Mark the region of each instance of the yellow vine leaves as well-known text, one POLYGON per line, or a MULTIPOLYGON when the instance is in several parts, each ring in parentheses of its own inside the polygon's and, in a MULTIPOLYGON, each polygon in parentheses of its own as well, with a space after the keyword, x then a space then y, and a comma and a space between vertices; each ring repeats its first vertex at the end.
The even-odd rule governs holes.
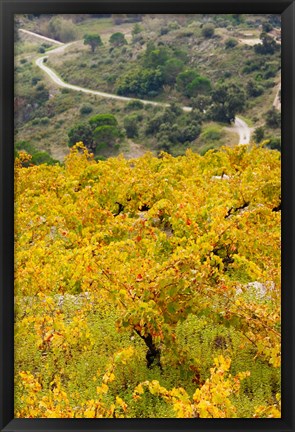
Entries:
MULTIPOLYGON (((70 356, 77 350, 91 351, 94 341, 87 324, 88 308, 98 308, 102 304, 112 304, 119 315, 116 324, 118 332, 135 331, 143 338, 150 337, 158 349, 165 346, 172 357, 176 326, 190 315, 204 316, 212 322, 234 327, 253 348, 253 359, 259 357, 277 369, 280 365, 281 232, 280 191, 281 153, 258 146, 240 146, 211 151, 202 156, 189 151, 183 156, 175 158, 164 153, 158 158, 149 153, 138 159, 126 160, 122 157, 96 162, 80 142, 73 147, 63 166, 29 166, 29 156, 21 152, 15 163, 15 293, 16 311, 22 311, 16 325, 16 340, 20 340, 28 329, 40 355, 52 354, 70 356), (74 316, 69 319, 64 312, 56 307, 56 297, 87 295, 88 302, 75 310, 74 316)), ((243 375, 229 376, 229 360, 217 358, 209 379, 191 398, 184 390, 168 391, 167 396, 178 415, 207 417, 236 416, 229 394, 237 390, 243 375)), ((115 369, 110 368, 98 391, 98 399, 86 402, 84 415, 75 411, 56 376, 49 394, 40 398, 51 416, 102 416, 125 415, 126 403, 118 395, 108 407, 101 399, 116 376, 115 369)), ((42 405, 38 406, 39 382, 32 372, 22 372, 20 378, 24 387, 24 402, 18 416, 44 416, 42 405)), ((275 415, 279 404, 273 408, 265 407, 257 408, 257 416, 275 415)), ((155 383, 144 385, 163 397, 165 391, 155 383)))

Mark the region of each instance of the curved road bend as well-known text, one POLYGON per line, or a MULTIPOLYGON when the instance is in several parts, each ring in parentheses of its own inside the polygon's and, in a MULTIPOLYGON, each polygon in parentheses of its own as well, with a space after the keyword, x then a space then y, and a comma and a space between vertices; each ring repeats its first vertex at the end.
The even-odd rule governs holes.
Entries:
POLYGON ((239 136, 239 145, 245 144, 249 144, 250 143, 251 131, 245 121, 238 117, 237 118, 236 116, 234 125, 232 126, 232 130, 237 132, 239 136))

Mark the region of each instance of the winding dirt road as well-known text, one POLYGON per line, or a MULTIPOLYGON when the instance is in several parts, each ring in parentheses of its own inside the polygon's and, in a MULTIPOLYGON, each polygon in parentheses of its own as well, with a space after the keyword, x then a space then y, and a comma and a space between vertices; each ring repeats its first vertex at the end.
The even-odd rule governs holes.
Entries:
POLYGON ((231 130, 236 132, 239 136, 239 145, 248 144, 250 143, 251 134, 251 130, 245 121, 238 117, 236 117, 235 120, 235 122, 232 127, 231 130))
MULTIPOLYGON (((53 82, 59 86, 73 90, 95 95, 105 98, 119 100, 128 102, 136 98, 131 98, 89 89, 67 83, 60 78, 53 70, 44 64, 51 55, 55 53, 64 51, 66 48, 75 43, 75 42, 64 44, 60 42, 23 29, 19 30, 23 32, 59 45, 60 46, 47 52, 48 55, 37 58, 35 62, 37 66, 47 74, 53 82)), ((233 124, 231 130, 239 135, 239 144, 250 144, 251 131, 247 124, 243 120, 238 117, 236 117, 234 126, 233 124)), ((169 104, 147 100, 137 99, 144 104, 157 106, 168 107, 169 104)), ((183 111, 188 112, 192 111, 192 108, 187 106, 182 106, 183 111)))
POLYGON ((273 105, 277 110, 281 110, 280 92, 281 90, 281 81, 278 86, 277 92, 275 97, 273 105))
POLYGON ((41 35, 24 29, 19 29, 19 31, 20 31, 31 36, 34 36, 46 41, 56 44, 60 45, 64 45, 65 44, 61 42, 47 37, 41 35))
MULTIPOLYGON (((36 65, 46 73, 52 80, 54 82, 61 87, 62 87, 74 90, 99 96, 106 98, 119 100, 124 101, 130 101, 135 99, 133 98, 125 97, 113 94, 97 91, 74 85, 67 83, 60 78, 54 71, 44 64, 44 60, 48 58, 49 55, 38 58, 36 61, 36 65)), ((161 106, 168 106, 170 105, 151 101, 137 99, 145 104, 149 104, 161 106)), ((59 51, 60 53, 61 48, 57 48, 57 49, 50 51, 50 55, 59 51)), ((65 44, 62 48, 65 50, 66 46, 65 44)))

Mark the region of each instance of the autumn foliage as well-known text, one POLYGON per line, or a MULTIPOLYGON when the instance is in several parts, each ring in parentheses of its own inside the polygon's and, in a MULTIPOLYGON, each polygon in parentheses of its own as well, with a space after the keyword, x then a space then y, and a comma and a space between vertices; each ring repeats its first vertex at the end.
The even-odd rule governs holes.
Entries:
MULTIPOLYGON (((251 401, 251 395, 244 393, 252 376, 248 367, 233 371, 231 356, 247 354, 250 364, 261 364, 275 375, 280 367, 280 193, 280 153, 261 146, 240 146, 207 152, 204 157, 189 151, 184 156, 175 158, 165 153, 156 158, 151 153, 135 160, 126 160, 122 157, 96 162, 80 142, 73 147, 63 166, 29 166, 28 155, 21 152, 15 163, 15 259, 16 342, 20 348, 16 358, 16 417, 137 417, 142 398, 168 408, 166 416, 187 417, 239 417, 239 394, 251 401), (181 330, 191 319, 205 328, 222 328, 225 334, 231 334, 231 342, 221 335, 214 343, 220 352, 209 360, 212 367, 203 373, 199 359, 192 356, 179 337, 181 330), (88 379, 98 383, 84 391, 79 388, 77 374, 69 365, 81 358, 94 362, 101 356, 108 358, 103 370, 88 379), (125 342, 119 350, 109 337, 98 352, 95 325, 100 319, 109 320, 116 336, 125 342), (21 348, 24 338, 36 350, 32 364, 21 348), (166 380, 165 387, 161 382, 168 368, 181 372, 183 379, 166 380), (66 298, 77 299, 74 307, 66 306, 66 298), (233 355, 233 347, 237 339, 239 347, 233 355), (140 363, 141 372, 134 372, 140 363)), ((280 390, 275 386, 266 400, 249 408, 250 417, 280 417, 280 390)), ((154 407, 146 416, 154 417, 154 407)))

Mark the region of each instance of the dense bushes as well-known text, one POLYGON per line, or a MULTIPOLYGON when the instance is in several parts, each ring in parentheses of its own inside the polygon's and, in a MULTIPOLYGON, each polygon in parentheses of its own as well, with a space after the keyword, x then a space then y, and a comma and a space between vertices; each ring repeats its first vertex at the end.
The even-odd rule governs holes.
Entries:
POLYGON ((241 111, 245 108, 246 99, 244 91, 236 84, 232 83, 233 84, 221 84, 217 86, 212 92, 212 103, 209 114, 213 120, 217 121, 230 123, 234 121, 236 114, 241 111))
POLYGON ((269 110, 268 110, 265 116, 266 120, 266 125, 271 128, 273 129, 280 128, 281 126, 281 113, 278 111, 273 107, 269 110))
POLYGON ((184 67, 184 64, 182 60, 175 58, 170 58, 172 59, 168 59, 162 67, 161 70, 162 70, 163 80, 165 84, 167 84, 171 85, 175 83, 177 77, 184 67))
POLYGON ((90 118, 89 121, 90 126, 94 129, 100 126, 108 125, 115 126, 118 124, 117 120, 114 115, 110 114, 99 114, 90 118))
POLYGON ((69 139, 68 144, 70 148, 78 142, 83 142, 86 147, 91 148, 92 148, 93 142, 93 130, 91 126, 89 124, 85 123, 81 123, 73 126, 68 133, 68 135, 69 139))
POLYGON ((273 38, 266 33, 261 33, 260 37, 262 44, 258 44, 254 46, 255 53, 258 54, 266 55, 270 54, 270 55, 274 54, 277 49, 278 49, 278 45, 273 38))
POLYGON ((253 136, 254 140, 256 143, 260 143, 263 139, 265 134, 265 131, 263 127, 259 127, 255 129, 253 136))
POLYGON ((59 40, 63 42, 69 42, 73 40, 77 37, 77 32, 75 27, 71 21, 63 18, 60 16, 53 16, 50 20, 48 24, 48 34, 51 38, 59 40))
POLYGON ((200 94, 208 93, 211 89, 211 83, 209 79, 205 77, 200 76, 196 70, 188 69, 183 72, 179 73, 176 80, 178 90, 182 92, 186 96, 191 98, 196 96, 200 94))
POLYGON ((264 93, 264 88, 256 82, 253 81, 253 80, 249 80, 251 81, 248 81, 246 88, 248 96, 251 97, 257 97, 264 93))
POLYGON ((117 94, 120 95, 136 96, 142 98, 146 96, 153 97, 157 95, 160 91, 162 87, 163 83, 163 77, 161 72, 158 68, 155 70, 141 69, 137 69, 128 73, 121 78, 118 83, 117 88, 117 94))
POLYGON ((19 153, 21 152, 25 152, 32 157, 26 158, 28 159, 24 158, 23 167, 27 167, 31 165, 39 165, 44 164, 51 165, 58 164, 59 162, 53 158, 46 152, 37 150, 34 145, 27 141, 18 141, 15 145, 15 157, 19 157, 19 153))
POLYGON ((95 149, 97 150, 101 150, 109 146, 111 147, 115 145, 116 140, 120 135, 118 128, 112 125, 102 125, 96 127, 93 132, 93 140, 95 144, 95 149))
POLYGON ((68 144, 70 148, 78 142, 82 142, 90 150, 96 152, 115 145, 117 141, 122 135, 122 133, 119 128, 117 120, 113 114, 99 114, 90 118, 87 123, 80 123, 73 126, 68 133, 69 140, 68 144))
MULTIPOLYGON (((195 140, 199 135, 201 131, 201 123, 193 119, 191 113, 190 115, 186 114, 177 106, 171 105, 173 106, 157 112, 146 121, 145 135, 149 136, 153 136, 156 142, 156 149, 165 151, 174 154, 176 147, 180 147, 187 148, 191 142, 195 140)), ((181 154, 183 151, 178 148, 177 152, 181 154)))
POLYGON ((132 114, 130 115, 125 117, 124 120, 124 127, 126 131, 126 134, 128 138, 133 138, 137 136, 138 136, 138 128, 139 116, 136 114, 132 114))

